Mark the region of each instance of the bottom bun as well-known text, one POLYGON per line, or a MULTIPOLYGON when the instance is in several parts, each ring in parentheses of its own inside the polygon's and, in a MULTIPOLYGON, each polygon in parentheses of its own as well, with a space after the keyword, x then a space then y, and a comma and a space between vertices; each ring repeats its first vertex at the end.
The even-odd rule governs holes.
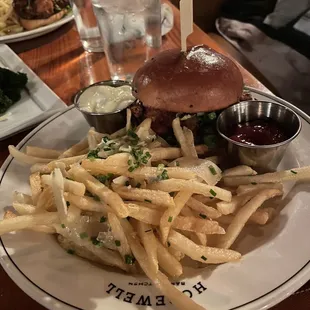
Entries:
POLYGON ((67 12, 67 11, 68 10, 64 9, 59 12, 55 14, 54 14, 48 18, 44 19, 33 19, 31 20, 20 18, 20 23, 23 27, 23 28, 27 30, 31 30, 44 26, 51 24, 61 19, 67 12))

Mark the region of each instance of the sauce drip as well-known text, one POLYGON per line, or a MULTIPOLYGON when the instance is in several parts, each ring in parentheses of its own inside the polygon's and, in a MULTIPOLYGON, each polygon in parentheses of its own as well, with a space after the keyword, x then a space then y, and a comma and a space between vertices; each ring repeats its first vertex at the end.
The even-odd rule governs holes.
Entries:
POLYGON ((277 123, 271 120, 257 120, 248 122, 241 123, 233 127, 232 134, 229 138, 237 142, 253 146, 256 145, 267 145, 276 144, 285 141, 287 138, 283 131, 279 127, 277 123))

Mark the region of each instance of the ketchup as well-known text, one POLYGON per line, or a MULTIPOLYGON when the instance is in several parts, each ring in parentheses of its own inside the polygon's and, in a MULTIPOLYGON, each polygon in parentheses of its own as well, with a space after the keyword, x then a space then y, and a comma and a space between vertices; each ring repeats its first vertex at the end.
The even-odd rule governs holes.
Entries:
POLYGON ((257 120, 238 124, 232 128, 232 134, 229 138, 235 141, 242 143, 253 146, 256 145, 267 145, 276 144, 285 141, 287 138, 284 133, 279 127, 277 123, 272 120, 257 120))

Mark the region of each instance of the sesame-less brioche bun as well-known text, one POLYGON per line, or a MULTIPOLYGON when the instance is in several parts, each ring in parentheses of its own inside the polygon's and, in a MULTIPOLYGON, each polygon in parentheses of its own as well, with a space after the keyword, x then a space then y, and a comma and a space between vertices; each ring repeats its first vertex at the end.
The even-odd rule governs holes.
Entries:
POLYGON ((19 20, 21 25, 27 30, 31 30, 45 26, 53 23, 63 18, 67 11, 66 9, 63 9, 57 13, 52 15, 49 17, 45 19, 28 19, 20 18, 19 20))
POLYGON ((242 95, 243 87, 243 79, 240 71, 233 61, 227 57, 204 45, 200 45, 188 49, 185 54, 178 49, 174 49, 163 51, 145 63, 136 73, 133 80, 133 95, 142 102, 143 106, 164 111, 184 113, 193 113, 213 111, 219 110, 237 102, 242 95))

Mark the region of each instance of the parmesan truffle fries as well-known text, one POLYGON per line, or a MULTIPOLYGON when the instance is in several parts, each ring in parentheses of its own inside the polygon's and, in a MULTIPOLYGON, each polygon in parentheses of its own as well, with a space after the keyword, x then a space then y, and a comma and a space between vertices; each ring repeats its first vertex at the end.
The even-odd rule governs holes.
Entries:
POLYGON ((21 230, 32 230, 50 234, 57 234, 60 245, 70 254, 75 254, 90 261, 105 265, 113 266, 129 273, 144 272, 158 289, 179 309, 204 309, 171 285, 168 277, 180 277, 183 272, 183 261, 184 255, 196 262, 196 268, 211 264, 218 264, 240 260, 242 254, 230 249, 246 224, 265 225, 274 215, 275 209, 263 206, 265 201, 282 194, 282 181, 308 179, 310 167, 261 175, 257 175, 254 170, 246 166, 240 166, 222 172, 216 164, 217 157, 208 158, 206 146, 194 145, 192 132, 188 129, 180 126, 180 120, 175 118, 172 125, 179 147, 171 147, 161 138, 155 135, 151 128, 151 119, 146 119, 136 128, 131 127, 129 109, 126 127, 111 135, 100 134, 91 129, 83 140, 64 151, 45 149, 28 145, 24 153, 11 146, 9 148, 11 155, 18 161, 31 165, 29 178, 31 195, 14 192, 13 207, 16 212, 7 211, 0 225, 0 234, 21 230))

